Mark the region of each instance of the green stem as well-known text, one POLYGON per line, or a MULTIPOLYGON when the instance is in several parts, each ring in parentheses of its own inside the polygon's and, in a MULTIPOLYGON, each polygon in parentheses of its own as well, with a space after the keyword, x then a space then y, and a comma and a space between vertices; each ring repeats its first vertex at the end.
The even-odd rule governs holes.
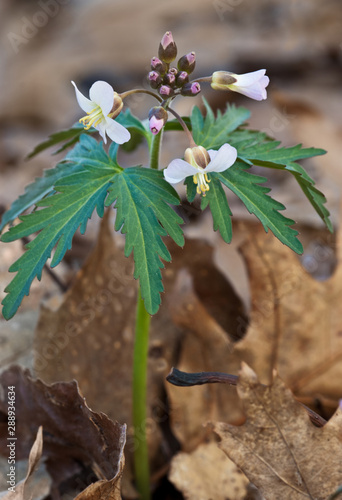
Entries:
POLYGON ((133 419, 135 452, 134 457, 136 486, 142 500, 150 500, 150 481, 148 451, 146 432, 147 410, 147 372, 148 352, 150 317, 145 308, 139 287, 137 303, 136 318, 135 340, 133 362, 133 419))
MULTIPOLYGON (((139 287, 137 303, 134 352, 133 357, 133 416, 134 438, 135 447, 134 458, 136 486, 142 500, 150 500, 150 481, 147 438, 146 433, 147 411, 147 378, 148 358, 149 330, 151 318, 145 308, 139 287)), ((150 168, 158 169, 159 163, 159 154, 163 130, 158 134, 152 137, 150 152, 150 168)))
POLYGON ((196 147, 196 143, 194 141, 192 134, 188 128, 186 124, 179 114, 172 109, 173 108, 168 107, 167 110, 173 114, 181 125, 189 140, 190 146, 191 148, 196 147))
POLYGON ((153 136, 150 151, 150 168, 153 169, 158 169, 159 167, 159 155, 161 142, 163 134, 163 128, 159 133, 153 136))

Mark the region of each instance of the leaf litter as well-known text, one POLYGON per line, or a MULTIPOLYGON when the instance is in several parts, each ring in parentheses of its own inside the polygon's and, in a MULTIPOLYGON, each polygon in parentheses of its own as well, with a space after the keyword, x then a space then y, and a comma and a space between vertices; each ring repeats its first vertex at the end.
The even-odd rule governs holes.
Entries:
MULTIPOLYGON (((174 259, 172 265, 164 271, 166 292, 160 314, 153 319, 149 361, 149 416, 152 470, 156 477, 171 460, 170 480, 183 491, 185 498, 198 498, 176 479, 188 458, 171 459, 180 447, 185 456, 197 452, 207 461, 205 444, 216 446, 211 428, 204 425, 207 421, 241 425, 245 419, 243 405, 234 388, 216 385, 179 389, 163 382, 172 365, 189 372, 208 370, 237 374, 243 360, 250 364, 265 385, 271 383, 274 369, 278 370, 283 380, 306 404, 330 398, 336 404, 341 395, 337 377, 330 372, 339 373, 338 331, 333 328, 338 324, 339 264, 331 278, 324 282, 316 282, 303 269, 296 257, 273 237, 254 229, 241 250, 247 265, 252 292, 252 311, 249 323, 241 301, 230 285, 211 262, 213 251, 209 244, 193 240, 187 241, 184 251, 171 249, 174 259), (311 314, 302 315, 303 296, 311 314), (332 333, 319 336, 322 329, 332 333), (317 341, 309 342, 312 334, 317 341)), ((110 231, 103 227, 98 245, 66 295, 62 306, 56 312, 43 308, 35 340, 36 372, 46 383, 76 379, 90 406, 98 411, 104 411, 111 419, 127 423, 130 431, 130 407, 131 361, 135 300, 135 283, 131 277, 132 261, 123 257, 122 249, 114 244, 110 231)), ((135 498, 130 465, 130 437, 125 452, 128 458, 124 491, 127 498, 135 498)), ((66 458, 70 475, 80 473, 74 463, 66 458)), ((114 476, 96 487, 110 489, 109 481, 113 481, 114 476)), ((204 498, 211 498, 210 487, 203 486, 204 498)), ((97 490, 87 490, 97 498, 107 494, 97 490)), ((194 484, 202 477, 199 466, 194 484)), ((235 461, 251 481, 251 476, 235 461)), ((59 477, 66 477, 62 466, 59 477)), ((122 472, 123 463, 119 461, 118 470, 122 472)))

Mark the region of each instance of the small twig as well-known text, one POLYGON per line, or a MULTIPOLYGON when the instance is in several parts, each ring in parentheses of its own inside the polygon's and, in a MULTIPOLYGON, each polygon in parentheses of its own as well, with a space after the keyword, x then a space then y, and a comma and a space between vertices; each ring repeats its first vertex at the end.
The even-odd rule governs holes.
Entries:
MULTIPOLYGON (((64 294, 67 291, 68 287, 57 275, 47 264, 44 264, 44 269, 49 275, 52 279, 57 285, 64 294)), ((24 246, 30 243, 30 239, 27 237, 22 237, 21 239, 23 243, 24 246)))
MULTIPOLYGON (((211 383, 220 383, 237 386, 238 376, 217 372, 209 372, 189 373, 183 372, 175 368, 172 368, 169 375, 165 379, 172 384, 178 386, 186 387, 211 383)), ((318 427, 322 427, 326 424, 326 420, 305 405, 299 402, 306 410, 312 423, 318 427)), ((263 384, 260 384, 264 387, 267 387, 263 384)))

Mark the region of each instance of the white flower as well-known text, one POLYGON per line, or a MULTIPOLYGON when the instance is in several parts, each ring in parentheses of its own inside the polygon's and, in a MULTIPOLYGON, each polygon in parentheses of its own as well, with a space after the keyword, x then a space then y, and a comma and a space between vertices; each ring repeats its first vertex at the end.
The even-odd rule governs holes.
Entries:
POLYGON ((111 85, 103 81, 98 81, 93 84, 90 89, 89 94, 90 99, 86 98, 78 89, 75 83, 71 81, 75 88, 77 101, 82 109, 87 115, 79 120, 87 130, 92 126, 97 129, 106 144, 107 140, 106 133, 110 139, 118 144, 122 144, 128 141, 131 137, 129 131, 124 127, 113 119, 120 113, 123 105, 122 100, 118 94, 114 90, 111 85))
POLYGON ((164 177, 169 183, 174 184, 181 182, 187 177, 192 176, 195 184, 197 184, 197 193, 205 195, 209 188, 209 184, 210 180, 208 176, 209 172, 223 172, 235 163, 237 156, 237 150, 228 144, 224 144, 218 151, 212 150, 208 151, 201 146, 186 149, 184 157, 186 160, 178 159, 173 160, 164 171, 164 177))
POLYGON ((262 69, 256 71, 240 75, 229 72, 219 71, 213 73, 211 85, 215 90, 229 90, 237 92, 256 100, 262 100, 267 98, 266 88, 269 83, 269 78, 265 75, 266 69, 262 69))

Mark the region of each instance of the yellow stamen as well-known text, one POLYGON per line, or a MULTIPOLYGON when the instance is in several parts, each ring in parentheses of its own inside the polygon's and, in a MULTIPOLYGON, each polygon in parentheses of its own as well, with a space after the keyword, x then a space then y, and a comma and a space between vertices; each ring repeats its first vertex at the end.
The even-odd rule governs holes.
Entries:
POLYGON ((96 106, 93 111, 87 113, 88 116, 83 117, 78 121, 84 126, 85 130, 89 130, 93 125, 96 126, 102 121, 104 117, 101 109, 100 106, 96 106))
POLYGON ((206 196, 206 192, 209 191, 209 187, 208 183, 210 182, 210 178, 209 180, 208 175, 207 173, 198 172, 200 173, 194 175, 193 178, 193 182, 197 185, 197 189, 196 190, 198 194, 203 194, 203 196, 206 196))

